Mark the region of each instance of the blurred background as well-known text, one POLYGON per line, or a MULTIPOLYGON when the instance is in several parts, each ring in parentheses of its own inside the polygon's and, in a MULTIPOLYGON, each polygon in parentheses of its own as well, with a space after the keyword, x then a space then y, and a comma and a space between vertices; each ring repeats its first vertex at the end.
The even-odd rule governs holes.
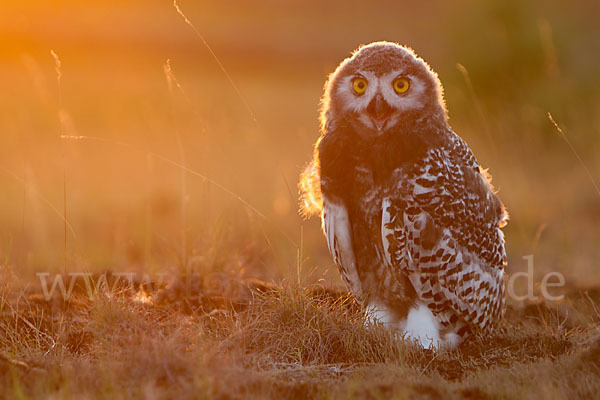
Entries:
POLYGON ((376 40, 390 40, 411 46, 437 71, 444 85, 452 126, 471 146, 480 162, 489 169, 511 217, 506 233, 510 273, 527 270, 523 256, 533 255, 536 281, 551 270, 565 274, 568 286, 600 284, 600 192, 594 187, 600 183, 600 24, 600 2, 473 0, 413 2, 301 1, 179 1, 180 7, 214 51, 239 90, 239 94, 204 43, 176 11, 170 0, 46 0, 1 0, 0 19, 0 262, 35 280, 34 272, 85 271, 175 271, 187 263, 196 271, 217 270, 269 280, 301 278, 341 286, 316 218, 304 222, 298 213, 297 180, 318 136, 318 105, 326 77, 356 46, 376 40), (190 172, 185 172, 171 162, 182 164, 233 192, 236 196, 190 172), (550 112, 574 148, 576 155, 547 117, 550 112), (93 137, 97 139, 61 139, 61 135, 93 137), (59 76, 51 49, 60 61, 59 76), (70 224, 65 238, 64 212, 70 224))

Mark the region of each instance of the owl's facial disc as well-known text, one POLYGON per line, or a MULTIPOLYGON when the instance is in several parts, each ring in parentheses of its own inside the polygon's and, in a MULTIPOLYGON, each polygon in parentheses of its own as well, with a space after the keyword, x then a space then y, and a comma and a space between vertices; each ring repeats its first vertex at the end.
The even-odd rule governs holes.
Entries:
POLYGON ((376 74, 370 71, 358 71, 351 75, 344 77, 338 87, 337 91, 345 116, 355 127, 359 134, 369 137, 381 135, 393 128, 403 117, 403 113, 410 110, 423 108, 424 104, 425 83, 415 76, 405 73, 401 70, 395 70, 384 74, 376 74))

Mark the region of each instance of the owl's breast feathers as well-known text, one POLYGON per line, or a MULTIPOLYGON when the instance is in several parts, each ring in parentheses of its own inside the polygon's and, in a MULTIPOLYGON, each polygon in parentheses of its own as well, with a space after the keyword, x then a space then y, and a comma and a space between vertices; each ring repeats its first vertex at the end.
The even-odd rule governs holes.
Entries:
MULTIPOLYGON (((504 305, 503 269, 506 262, 503 234, 499 228, 505 224, 508 217, 501 202, 494 193, 485 173, 479 166, 467 145, 446 126, 441 129, 426 129, 406 134, 401 133, 369 143, 362 143, 350 134, 325 134, 318 146, 321 186, 325 199, 335 199, 350 209, 350 231, 357 224, 366 224, 368 215, 361 215, 357 199, 365 197, 365 185, 358 182, 354 171, 357 166, 366 167, 372 171, 373 185, 379 192, 375 202, 380 208, 380 241, 385 259, 379 261, 388 266, 399 282, 410 281, 419 299, 429 307, 444 327, 459 327, 458 333, 463 334, 474 328, 485 329, 503 315, 504 305)), ((357 271, 372 263, 355 251, 366 243, 357 243, 357 238, 349 235, 356 257, 355 262, 357 271)))

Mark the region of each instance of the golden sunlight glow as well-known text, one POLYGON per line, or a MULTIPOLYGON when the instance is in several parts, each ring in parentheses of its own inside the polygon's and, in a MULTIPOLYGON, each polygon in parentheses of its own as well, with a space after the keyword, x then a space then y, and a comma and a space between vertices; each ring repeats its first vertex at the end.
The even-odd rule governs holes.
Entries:
POLYGON ((317 152, 315 149, 315 156, 311 162, 302 173, 300 181, 301 205, 301 212, 306 217, 320 213, 323 208, 322 194, 320 188, 319 169, 320 167, 318 163, 317 152))

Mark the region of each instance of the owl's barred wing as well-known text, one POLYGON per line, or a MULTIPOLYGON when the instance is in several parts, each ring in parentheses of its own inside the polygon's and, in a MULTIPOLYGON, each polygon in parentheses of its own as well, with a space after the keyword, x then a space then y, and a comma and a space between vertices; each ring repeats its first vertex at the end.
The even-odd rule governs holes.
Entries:
POLYGON ((347 209, 340 201, 336 202, 324 197, 323 202, 324 206, 322 218, 323 228, 326 237, 329 250, 340 273, 346 285, 354 295, 360 296, 362 292, 359 278, 357 273, 355 257, 352 245, 352 231, 349 217, 347 209))
POLYGON ((382 239, 389 263, 394 272, 408 277, 418 295, 438 317, 444 326, 465 324, 463 329, 474 327, 485 329, 502 315, 504 307, 503 267, 505 263, 504 239, 499 227, 506 219, 504 208, 479 170, 477 163, 464 143, 456 143, 460 148, 431 150, 422 161, 409 168, 398 171, 397 185, 392 188, 382 204, 382 239), (455 150, 466 150, 465 154, 455 150))

